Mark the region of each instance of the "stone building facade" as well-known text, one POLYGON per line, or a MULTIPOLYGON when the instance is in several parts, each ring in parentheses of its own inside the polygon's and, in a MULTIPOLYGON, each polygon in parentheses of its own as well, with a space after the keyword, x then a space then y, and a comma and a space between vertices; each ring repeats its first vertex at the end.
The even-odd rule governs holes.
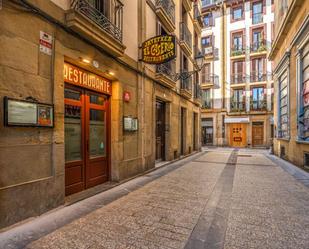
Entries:
POLYGON ((272 0, 255 1, 212 0, 214 1, 202 1, 202 9, 204 24, 202 35, 202 47, 208 55, 208 63, 201 74, 202 100, 202 108, 201 112, 202 122, 202 141, 204 145, 213 145, 239 147, 267 147, 271 144, 273 121, 273 104, 272 100, 273 92, 272 66, 267 57, 271 47, 274 18, 274 5, 272 0))
MULTIPOLYGON (((200 1, 196 1, 150 0, 34 0, 14 1, 4 0, 0 12, 0 167, 0 229, 30 217, 36 216, 68 202, 92 195, 105 189, 114 182, 120 182, 154 168, 157 162, 174 160, 200 149, 200 119, 199 78, 198 73, 188 79, 175 81, 172 76, 176 73, 195 70, 197 66, 194 58, 199 52, 199 46, 201 28, 200 1), (16 107, 8 103, 6 97, 12 100, 25 101, 21 103, 43 103, 53 106, 54 127, 25 126, 8 126, 4 117, 16 107), (172 34, 176 36, 177 46, 177 58, 163 65, 151 66, 140 61, 140 49, 142 42, 159 34, 172 34), (134 120, 134 130, 128 131, 126 127, 132 125, 134 120)), ((29 118, 23 113, 19 113, 19 118, 29 118)))
POLYGON ((275 15, 276 24, 275 27, 275 38, 273 44, 272 50, 269 57, 273 60, 274 66, 275 93, 274 98, 275 107, 274 110, 275 130, 274 149, 275 154, 301 167, 308 167, 309 163, 308 126, 309 111, 308 106, 309 53, 309 0, 302 1, 296 0, 287 0, 285 1, 275 1, 276 6, 275 15))

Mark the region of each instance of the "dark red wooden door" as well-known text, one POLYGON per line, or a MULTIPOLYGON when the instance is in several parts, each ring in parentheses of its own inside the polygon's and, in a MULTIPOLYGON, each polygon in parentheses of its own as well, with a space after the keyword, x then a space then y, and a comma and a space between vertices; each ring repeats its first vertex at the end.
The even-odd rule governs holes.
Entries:
POLYGON ((103 183, 108 180, 109 170, 109 165, 108 156, 110 153, 109 148, 110 134, 109 130, 110 108, 107 96, 68 85, 65 90, 65 177, 65 193, 68 195, 78 192, 90 187, 103 183))

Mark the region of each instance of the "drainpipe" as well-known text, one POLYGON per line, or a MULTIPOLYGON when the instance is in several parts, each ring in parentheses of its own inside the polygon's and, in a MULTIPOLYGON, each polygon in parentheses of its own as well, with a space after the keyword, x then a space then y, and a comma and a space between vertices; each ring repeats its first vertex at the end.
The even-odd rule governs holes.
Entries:
POLYGON ((226 4, 225 2, 222 2, 221 7, 222 18, 221 33, 221 68, 222 86, 222 107, 224 110, 225 106, 225 91, 226 73, 226 56, 225 58, 226 52, 226 37, 225 33, 226 27, 226 23, 225 18, 226 18, 225 14, 226 4))

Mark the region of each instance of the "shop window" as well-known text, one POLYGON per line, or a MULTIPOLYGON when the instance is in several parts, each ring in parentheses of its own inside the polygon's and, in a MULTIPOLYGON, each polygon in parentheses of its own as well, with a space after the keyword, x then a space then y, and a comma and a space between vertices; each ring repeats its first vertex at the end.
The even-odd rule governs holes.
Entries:
POLYGON ((288 97, 288 82, 287 71, 285 71, 279 78, 279 88, 278 95, 279 93, 278 100, 279 98, 278 115, 279 113, 278 120, 278 137, 281 138, 288 138, 289 134, 289 118, 288 97))

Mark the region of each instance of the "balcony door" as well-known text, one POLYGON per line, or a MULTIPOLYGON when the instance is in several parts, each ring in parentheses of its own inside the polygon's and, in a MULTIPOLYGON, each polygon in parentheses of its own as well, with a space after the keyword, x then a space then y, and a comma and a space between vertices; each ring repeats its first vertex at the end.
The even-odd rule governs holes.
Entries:
POLYGON ((265 59, 263 58, 254 58, 256 59, 252 59, 252 71, 253 79, 250 81, 254 81, 253 82, 266 80, 264 76, 265 76, 264 69, 265 62, 264 64, 265 59))
POLYGON ((107 17, 109 17, 109 13, 108 11, 109 5, 109 1, 105 0, 87 0, 90 4, 92 6, 107 17))
POLYGON ((233 64, 232 73, 233 71, 232 79, 232 83, 236 83, 234 84, 240 83, 244 83, 245 81, 243 72, 244 66, 244 61, 234 61, 233 64))
POLYGON ((65 136, 65 194, 69 195, 97 185, 106 182, 109 174, 108 165, 108 148, 109 150, 108 138, 109 102, 107 96, 79 88, 67 85, 65 91, 65 118, 64 122, 65 136))
POLYGON ((232 49, 235 51, 241 51, 243 47, 243 37, 242 33, 236 33, 238 34, 233 34, 233 45, 232 49))

